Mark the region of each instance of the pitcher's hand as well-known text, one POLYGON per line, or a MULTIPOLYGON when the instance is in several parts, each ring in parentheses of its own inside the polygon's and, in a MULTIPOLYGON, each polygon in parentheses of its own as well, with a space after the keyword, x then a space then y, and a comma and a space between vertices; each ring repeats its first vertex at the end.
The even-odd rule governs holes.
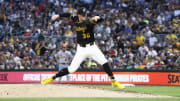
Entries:
POLYGON ((95 22, 100 19, 100 16, 95 16, 91 18, 93 19, 92 20, 96 21, 95 22))
POLYGON ((53 21, 60 17, 59 15, 54 15, 51 17, 51 21, 53 21))

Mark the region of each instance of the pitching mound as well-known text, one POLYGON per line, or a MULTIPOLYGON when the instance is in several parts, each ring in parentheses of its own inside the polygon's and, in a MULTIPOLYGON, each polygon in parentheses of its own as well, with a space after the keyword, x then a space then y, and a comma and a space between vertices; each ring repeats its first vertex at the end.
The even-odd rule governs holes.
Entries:
POLYGON ((133 93, 126 92, 122 91, 114 91, 98 89, 85 87, 72 85, 52 84, 47 85, 35 84, 1 84, 0 87, 0 97, 171 97, 169 96, 153 95, 149 94, 133 93))

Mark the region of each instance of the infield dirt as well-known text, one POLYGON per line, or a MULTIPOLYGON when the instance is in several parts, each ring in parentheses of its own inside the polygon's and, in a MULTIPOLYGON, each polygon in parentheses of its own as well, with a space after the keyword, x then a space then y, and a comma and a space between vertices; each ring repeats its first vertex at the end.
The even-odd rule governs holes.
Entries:
POLYGON ((136 97, 140 98, 151 97, 155 98, 158 97, 172 97, 170 96, 157 95, 138 93, 127 92, 120 90, 116 91, 99 89, 95 88, 91 88, 80 86, 75 85, 57 84, 50 84, 46 85, 36 84, 1 84, 0 87, 0 98, 9 97, 19 97, 17 98, 24 97, 136 97))

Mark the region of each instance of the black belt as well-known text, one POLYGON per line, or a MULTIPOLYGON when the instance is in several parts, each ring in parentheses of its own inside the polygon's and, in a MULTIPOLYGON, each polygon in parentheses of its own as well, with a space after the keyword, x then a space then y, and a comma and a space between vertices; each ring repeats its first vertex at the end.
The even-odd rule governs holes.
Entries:
POLYGON ((78 44, 82 47, 85 47, 89 44, 90 46, 94 45, 94 42, 90 42, 90 43, 85 43, 87 44, 81 43, 78 44))
POLYGON ((69 63, 59 63, 65 65, 69 63))

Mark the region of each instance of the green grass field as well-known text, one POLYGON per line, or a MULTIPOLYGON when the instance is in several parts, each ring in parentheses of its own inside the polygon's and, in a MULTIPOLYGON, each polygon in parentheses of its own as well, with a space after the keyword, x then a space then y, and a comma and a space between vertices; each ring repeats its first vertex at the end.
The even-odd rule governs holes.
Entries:
MULTIPOLYGON (((0 98, 0 101, 180 101, 180 86, 157 86, 141 85, 137 85, 134 87, 127 87, 120 91, 134 92, 145 93, 152 94, 165 95, 174 96, 171 98, 0 98)), ((114 88, 109 85, 88 85, 84 84, 86 85, 82 85, 80 86, 92 87, 106 89, 110 90, 114 90, 118 91, 119 90, 118 88, 114 88)), ((78 84, 77 86, 79 86, 78 84)))
MULTIPOLYGON (((167 95, 171 96, 180 97, 180 86, 159 86, 143 85, 137 85, 133 87, 127 87, 124 89, 123 90, 123 91, 134 92, 145 93, 154 94, 163 95, 167 95)), ((83 86, 93 87, 106 89, 111 90, 119 90, 119 89, 115 87, 111 87, 110 85, 85 85, 83 86)))
POLYGON ((4 99, 0 99, 0 101, 180 101, 180 98, 2 98, 4 99))

